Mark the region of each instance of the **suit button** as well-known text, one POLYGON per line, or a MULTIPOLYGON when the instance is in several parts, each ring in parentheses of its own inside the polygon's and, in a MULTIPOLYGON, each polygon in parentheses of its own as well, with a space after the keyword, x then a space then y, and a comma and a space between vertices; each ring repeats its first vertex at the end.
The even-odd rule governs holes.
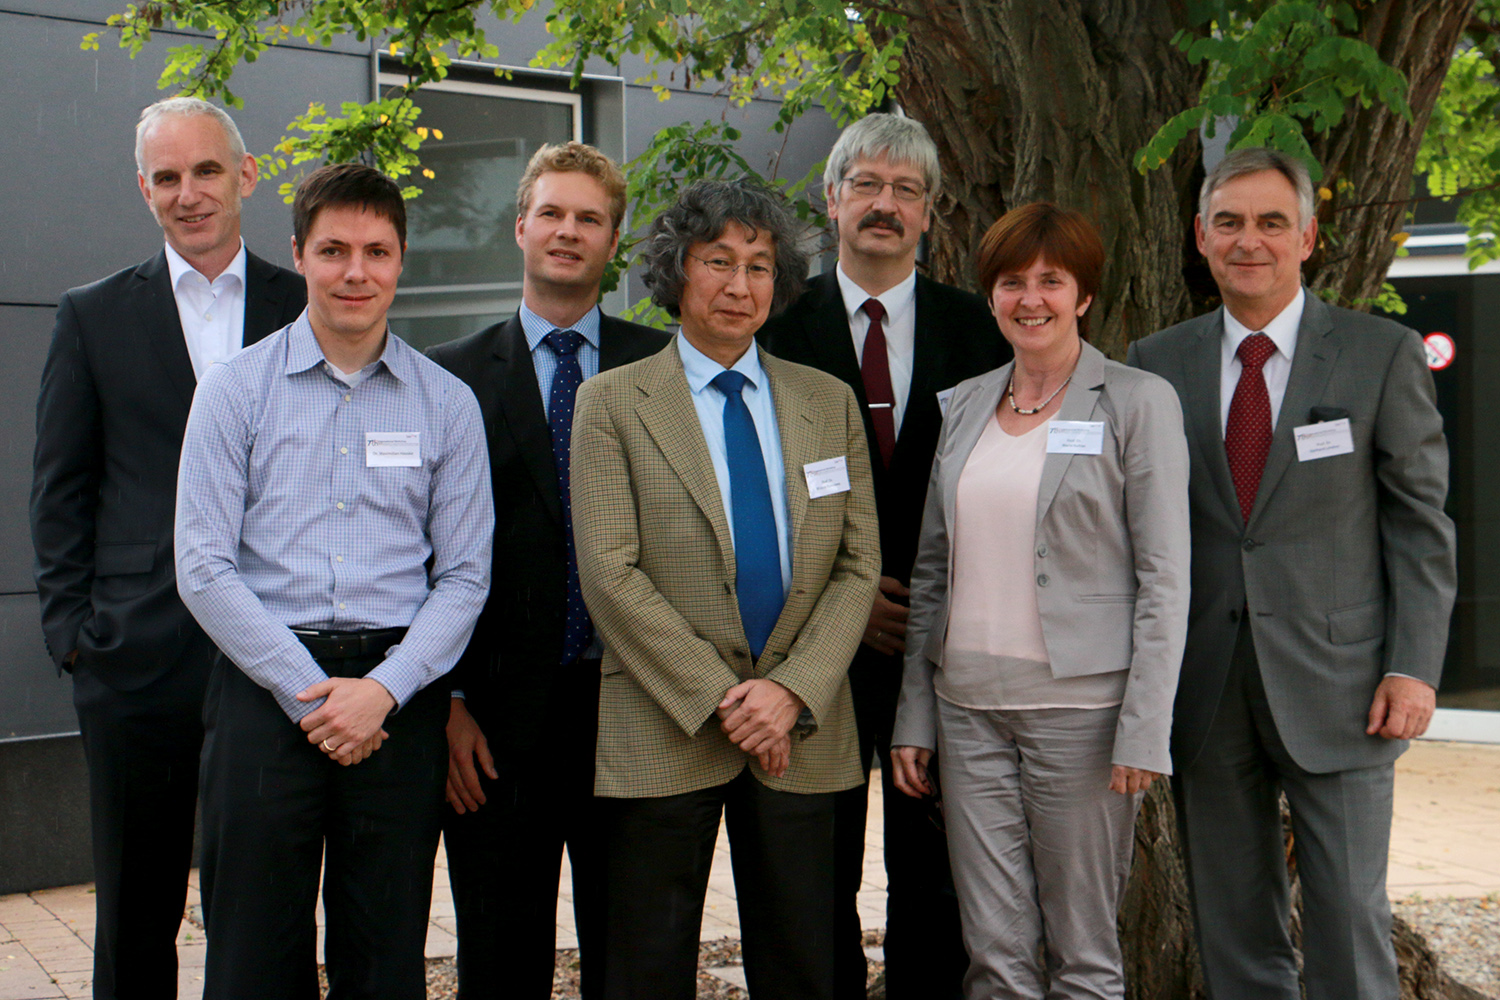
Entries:
POLYGON ((735 650, 735 655, 739 658, 743 659, 748 658, 749 655, 748 650, 742 649, 735 650))
POLYGON ((1036 550, 1036 554, 1038 557, 1045 558, 1048 554, 1048 546, 1044 543, 1039 545, 1036 550))
POLYGON ((1259 547, 1260 543, 1252 539, 1245 539, 1242 545, 1243 551, 1250 552, 1259 547))
POLYGON ((1049 586, 1050 580, 1047 574, 1040 574, 1037 578, 1037 582, 1038 586, 1044 587, 1049 586))

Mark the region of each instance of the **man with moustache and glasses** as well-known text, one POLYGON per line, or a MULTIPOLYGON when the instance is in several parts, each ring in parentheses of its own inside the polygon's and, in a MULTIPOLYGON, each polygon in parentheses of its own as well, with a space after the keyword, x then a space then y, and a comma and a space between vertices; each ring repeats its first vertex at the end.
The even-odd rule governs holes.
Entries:
MULTIPOLYGON (((948 392, 959 382, 997 367, 1011 356, 982 298, 916 274, 918 242, 930 226, 941 181, 936 147, 921 124, 898 115, 872 114, 846 128, 830 153, 824 177, 829 216, 838 227, 839 257, 836 268, 810 280, 801 299, 759 331, 760 342, 774 355, 834 374, 851 386, 861 406, 873 471, 883 563, 877 598, 850 670, 863 768, 868 776, 872 752, 880 758, 883 791, 888 898, 885 949, 887 990, 891 999, 958 997, 967 965, 943 833, 930 821, 931 805, 897 793, 891 781, 890 740, 901 679, 909 577, 916 550, 929 474, 948 392)), ((855 898, 861 884, 868 790, 863 785, 838 795, 836 826, 837 966, 840 1000, 865 997, 866 970, 855 898)))

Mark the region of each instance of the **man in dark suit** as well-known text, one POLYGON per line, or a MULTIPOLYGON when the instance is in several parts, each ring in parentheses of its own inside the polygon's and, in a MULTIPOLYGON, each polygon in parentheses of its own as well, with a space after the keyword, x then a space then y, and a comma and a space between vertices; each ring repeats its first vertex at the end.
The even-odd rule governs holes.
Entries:
POLYGON ((1448 450, 1419 336, 1391 322, 1327 305, 1302 287, 1300 266, 1316 245, 1313 190, 1305 165, 1279 152, 1246 148, 1227 156, 1204 180, 1195 232, 1223 298, 1223 308, 1133 344, 1130 361, 1171 381, 1182 399, 1191 463, 1192 594, 1188 634, 1173 721, 1174 787, 1205 975, 1215 1000, 1277 1000, 1397 997, 1398 985, 1386 884, 1395 758, 1426 728, 1434 707, 1456 586, 1453 526, 1444 511, 1448 450), (1289 896, 1279 804, 1282 792, 1290 805, 1294 848, 1304 901, 1302 988, 1288 930, 1289 896))
MULTIPOLYGON (((850 671, 863 765, 868 775, 872 751, 880 757, 883 790, 888 897, 885 948, 887 990, 892 999, 958 997, 967 963, 948 866, 946 844, 929 805, 897 793, 891 781, 890 740, 901 679, 908 590, 930 470, 947 395, 958 382, 1002 365, 1011 354, 982 298, 916 274, 916 247, 930 224, 940 179, 936 148, 919 122, 889 114, 872 114, 847 128, 834 147, 825 172, 825 196, 840 239, 838 267, 811 280, 798 302, 763 328, 758 337, 771 354, 834 374, 852 387, 864 413, 880 525, 882 556, 880 592, 850 671)), ((839 997, 865 997, 866 970, 855 898, 861 884, 868 790, 864 785, 838 795, 836 838, 839 997)))
POLYGON ((166 248, 145 262, 63 295, 42 379, 30 510, 45 639, 52 658, 74 676, 74 694, 89 772, 97 905, 94 994, 97 998, 175 996, 177 980, 175 938, 181 922, 192 846, 205 683, 215 649, 179 600, 174 574, 173 521, 179 451, 197 379, 207 367, 294 320, 306 303, 302 278, 247 253, 240 236, 240 204, 256 185, 258 168, 226 113, 197 99, 174 97, 144 110, 135 134, 139 187, 165 235, 166 248))
MULTIPOLYGON (((617 244, 625 207, 625 179, 613 162, 594 148, 573 141, 536 152, 518 186, 516 238, 524 259, 522 306, 515 318, 435 349, 430 356, 469 384, 481 403, 489 445, 496 513, 492 591, 469 646, 452 675, 448 799, 455 811, 444 828, 457 919, 459 994, 465 998, 511 995, 546 999, 552 990, 557 896, 562 848, 569 848, 578 938, 585 963, 597 954, 603 879, 591 815, 601 650, 580 594, 572 539, 568 471, 573 396, 581 379, 651 355, 668 343, 665 333, 603 315, 598 306, 601 278, 617 244)), ((586 963, 583 987, 593 994, 595 965, 586 963)))

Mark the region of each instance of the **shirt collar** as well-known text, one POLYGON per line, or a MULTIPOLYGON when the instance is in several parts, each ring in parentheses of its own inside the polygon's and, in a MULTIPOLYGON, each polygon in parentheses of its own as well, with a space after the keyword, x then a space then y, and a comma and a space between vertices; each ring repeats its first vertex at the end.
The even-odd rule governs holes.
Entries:
MULTIPOLYGON (((306 308, 288 330, 288 352, 285 373, 289 375, 305 372, 325 363, 326 358, 316 338, 308 317, 308 313, 306 308)), ((387 327, 384 350, 375 361, 401 381, 409 382, 413 380, 415 363, 411 348, 387 327)))
MULTIPOLYGON (((523 299, 519 311, 519 316, 526 338, 529 350, 534 352, 549 333, 560 328, 529 309, 523 299)), ((585 341, 596 349, 599 349, 601 313, 597 305, 585 314, 577 323, 567 328, 582 335, 585 341)))
POLYGON ((857 313, 861 313, 864 303, 871 298, 877 299, 885 309, 887 318, 901 314, 912 305, 914 298, 916 271, 912 270, 903 280, 877 296, 871 296, 846 274, 840 261, 835 268, 836 277, 840 288, 848 320, 852 323, 857 313))
MULTIPOLYGON (((190 274, 202 275, 167 242, 165 250, 171 286, 174 290, 178 289, 183 278, 190 274)), ((236 279, 242 289, 246 283, 247 251, 242 237, 238 251, 226 269, 221 273, 220 278, 230 277, 236 279)), ((205 284, 213 285, 205 277, 205 284)))
POLYGON ((1247 337, 1257 332, 1263 332, 1271 339, 1280 353, 1290 360, 1294 355, 1298 333, 1305 305, 1305 289, 1299 287, 1297 294, 1291 302, 1261 330, 1251 330, 1234 317, 1226 307, 1224 311, 1224 328, 1226 349, 1231 357, 1236 356, 1240 345, 1247 337))
MULTIPOLYGON (((701 394, 718 375, 726 370, 724 366, 704 354, 692 345, 685 336, 680 333, 675 338, 679 355, 689 387, 694 395, 701 394)), ((753 340, 750 347, 729 369, 743 374, 751 386, 758 389, 765 384, 764 372, 760 362, 758 349, 753 340)))

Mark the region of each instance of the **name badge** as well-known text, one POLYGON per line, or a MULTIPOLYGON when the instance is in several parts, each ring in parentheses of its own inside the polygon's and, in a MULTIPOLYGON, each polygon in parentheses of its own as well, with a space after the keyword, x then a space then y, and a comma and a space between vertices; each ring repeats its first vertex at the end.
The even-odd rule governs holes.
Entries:
POLYGON ((808 488, 810 500, 829 495, 851 490, 845 455, 827 460, 805 464, 803 468, 808 488))
POLYGON ((1294 428, 1294 437, 1299 461, 1303 462, 1352 453, 1354 448, 1349 417, 1336 420, 1316 423, 1294 428))
POLYGON ((956 386, 936 392, 936 398, 940 410, 940 414, 945 420, 949 403, 956 389, 956 386))
POLYGON ((419 439, 420 432, 366 432, 366 467, 419 467, 421 463, 419 439))
POLYGON ((1102 453, 1104 434, 1104 422, 1051 420, 1048 424, 1047 453, 1058 454, 1098 455, 1102 453))

